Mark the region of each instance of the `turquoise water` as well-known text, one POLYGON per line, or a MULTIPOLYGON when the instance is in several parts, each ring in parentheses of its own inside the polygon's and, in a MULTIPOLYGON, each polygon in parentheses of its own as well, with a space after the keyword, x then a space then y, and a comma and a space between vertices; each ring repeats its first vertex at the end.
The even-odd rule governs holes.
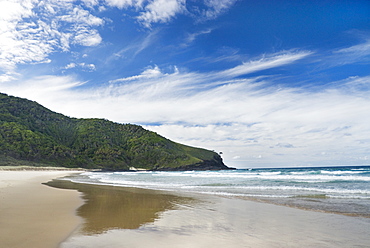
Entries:
POLYGON ((359 167, 327 167, 305 168, 244 169, 225 171, 196 171, 174 172, 150 172, 146 171, 130 172, 86 172, 71 180, 75 182, 130 187, 135 187, 160 190, 175 191, 243 198, 250 199, 315 210, 370 217, 370 166, 363 166, 359 167))

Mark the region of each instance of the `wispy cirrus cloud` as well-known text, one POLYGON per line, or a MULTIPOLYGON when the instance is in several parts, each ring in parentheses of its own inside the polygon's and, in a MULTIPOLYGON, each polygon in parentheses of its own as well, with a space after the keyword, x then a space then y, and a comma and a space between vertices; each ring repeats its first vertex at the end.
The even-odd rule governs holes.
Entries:
POLYGON ((163 74, 157 65, 153 68, 149 68, 145 70, 139 75, 137 75, 129 77, 112 80, 109 82, 112 83, 123 82, 139 80, 143 79, 146 80, 156 78, 163 76, 163 74))
POLYGON ((313 52, 309 51, 302 51, 296 52, 288 51, 284 52, 285 51, 265 56, 257 60, 253 60, 242 64, 233 68, 228 69, 217 73, 217 76, 235 77, 255 72, 272 68, 278 67, 289 64, 313 54, 313 52))
MULTIPOLYGON (((175 69, 170 73, 165 73, 157 66, 145 69, 141 74, 115 80, 98 87, 79 87, 85 83, 73 77, 62 77, 50 76, 40 77, 21 82, 1 85, 6 93, 29 97, 54 110, 75 117, 95 117, 104 118, 123 123, 138 123, 169 138, 186 144, 215 149, 224 153, 223 157, 228 165, 240 167, 247 163, 260 166, 278 165, 289 166, 324 164, 326 160, 332 163, 363 163, 367 161, 366 155, 370 152, 367 144, 370 139, 369 117, 370 103, 368 96, 370 89, 362 87, 370 84, 370 77, 353 77, 337 82, 332 82, 332 87, 309 91, 299 88, 281 87, 277 90, 273 85, 274 76, 266 77, 237 78, 241 73, 229 73, 233 68, 214 72, 204 73, 189 72, 175 69)), ((248 72, 298 63, 299 58, 306 58, 311 53, 307 51, 288 55, 265 55, 266 60, 255 60, 245 63, 255 67, 248 72)))
MULTIPOLYGON (((259 71, 291 64, 312 54, 310 51, 300 51, 298 52, 283 52, 275 54, 266 55, 262 58, 244 63, 229 69, 206 73, 180 73, 177 67, 173 67, 175 68, 173 73, 163 73, 158 66, 146 69, 142 74, 110 81, 111 83, 122 82, 131 82, 134 86, 136 88, 140 89, 142 83, 149 84, 154 88, 159 88, 165 86, 167 90, 163 89, 159 90, 162 94, 165 92, 171 92, 167 95, 162 95, 158 97, 172 98, 175 96, 183 94, 189 95, 195 87, 199 91, 200 91, 228 83, 235 78, 242 75, 245 75, 259 71), (176 90, 169 90, 167 89, 172 89, 176 86, 176 90)), ((139 96, 142 92, 138 89, 137 93, 139 96)), ((129 87, 126 83, 124 87, 129 87)))
POLYGON ((128 57, 131 59, 133 59, 138 55, 144 51, 157 40, 158 33, 160 32, 160 29, 156 29, 152 30, 140 39, 133 41, 133 42, 111 56, 106 59, 106 61, 109 61, 114 60, 123 57, 128 57))
POLYGON ((350 54, 356 54, 360 56, 365 56, 370 54, 370 39, 360 44, 355 45, 347 48, 343 48, 336 51, 335 52, 335 53, 350 54))
MULTIPOLYGON (((235 79, 238 75, 243 75, 261 70, 295 63, 299 59, 309 55, 309 52, 298 52, 295 54, 291 53, 289 55, 278 55, 274 54, 265 56, 266 59, 253 60, 242 65, 243 69, 241 69, 237 66, 233 68, 214 72, 203 73, 189 72, 182 72, 175 66, 172 73, 165 73, 157 66, 147 68, 141 74, 128 77, 111 80, 109 84, 98 88, 86 89, 88 91, 93 91, 100 92, 99 95, 106 95, 107 97, 111 95, 123 97, 128 100, 146 99, 155 101, 162 99, 176 100, 185 96, 186 100, 192 102, 188 97, 198 97, 204 94, 214 94, 214 95, 226 93, 225 96, 229 96, 241 90, 252 90, 257 91, 258 86, 263 83, 259 77, 248 79, 235 79), (247 64, 252 66, 250 69, 244 69, 247 64)), ((86 64, 69 63, 64 69, 71 69, 80 66, 86 66, 86 64)), ((151 122, 147 118, 138 122, 151 122)), ((210 106, 211 102, 206 102, 203 106, 210 106)), ((223 96, 218 99, 224 99, 223 96)), ((237 94, 234 98, 238 98, 237 94)))
POLYGON ((340 64, 348 64, 365 61, 370 61, 370 38, 368 38, 362 43, 348 47, 336 50, 333 53, 333 60, 338 62, 336 63, 340 64))
POLYGON ((203 14, 206 19, 212 19, 216 18, 225 11, 226 11, 238 0, 205 0, 204 3, 208 8, 205 10, 203 14))
MULTIPOLYGON (((335 67, 348 65, 353 64, 366 64, 370 62, 370 36, 367 34, 361 36, 361 41, 358 43, 351 46, 344 47, 332 49, 327 51, 325 55, 321 54, 317 59, 318 65, 319 63, 320 68, 331 68, 335 67)), ((359 36, 357 33, 355 37, 359 36)))
POLYGON ((182 44, 181 45, 182 47, 186 47, 188 46, 196 40, 198 36, 205 35, 210 33, 214 30, 210 28, 207 28, 207 29, 192 33, 188 33, 185 39, 185 42, 182 44))

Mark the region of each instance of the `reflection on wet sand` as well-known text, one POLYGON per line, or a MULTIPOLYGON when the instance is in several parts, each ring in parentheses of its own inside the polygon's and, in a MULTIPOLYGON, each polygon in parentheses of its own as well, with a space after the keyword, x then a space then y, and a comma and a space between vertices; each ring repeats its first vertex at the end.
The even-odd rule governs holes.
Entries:
POLYGON ((54 180, 45 184, 49 186, 64 189, 72 189, 77 190, 83 194, 82 198, 86 201, 76 212, 84 221, 80 230, 84 235, 91 235, 100 234, 113 229, 137 229, 145 224, 153 222, 158 219, 162 212, 173 209, 179 204, 186 204, 190 201, 196 201, 192 198, 177 196, 155 191, 142 189, 95 185, 88 185, 75 183, 63 180, 54 180))
POLYGON ((216 248, 238 248, 253 247, 266 248, 299 247, 305 248, 318 247, 334 248, 341 247, 369 247, 370 240, 369 231, 370 223, 369 219, 324 213, 314 212, 239 199, 200 195, 194 195, 187 197, 173 195, 169 193, 147 190, 117 187, 76 184, 60 181, 54 181, 48 184, 57 187, 75 189, 83 193, 86 202, 78 210, 78 214, 85 219, 80 232, 75 233, 59 245, 63 248, 140 248, 145 247, 182 248, 186 247, 199 248, 209 247, 216 248))

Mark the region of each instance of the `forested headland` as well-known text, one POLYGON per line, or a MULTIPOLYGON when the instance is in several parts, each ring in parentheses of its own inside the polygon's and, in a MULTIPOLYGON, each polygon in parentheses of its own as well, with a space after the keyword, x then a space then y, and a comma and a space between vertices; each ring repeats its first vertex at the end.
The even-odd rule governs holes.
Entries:
POLYGON ((138 125, 116 123, 103 119, 85 119, 71 118, 47 109, 36 102, 0 93, 0 165, 61 166, 71 168, 81 168, 111 170, 128 170, 132 167, 150 170, 204 170, 227 169, 220 156, 216 152, 204 149, 187 146, 172 141, 153 132, 149 131, 138 125))

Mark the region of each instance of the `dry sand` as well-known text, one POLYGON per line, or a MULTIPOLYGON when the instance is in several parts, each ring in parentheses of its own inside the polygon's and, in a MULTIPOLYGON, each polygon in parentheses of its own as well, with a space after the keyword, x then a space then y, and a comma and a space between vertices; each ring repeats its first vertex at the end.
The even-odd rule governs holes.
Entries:
POLYGON ((75 215, 75 211, 83 202, 78 191, 58 189, 52 188, 42 184, 54 178, 65 176, 74 172, 72 171, 0 171, 0 247, 5 248, 49 248, 58 247, 60 242, 66 239, 77 227, 80 223, 82 219, 75 215))

